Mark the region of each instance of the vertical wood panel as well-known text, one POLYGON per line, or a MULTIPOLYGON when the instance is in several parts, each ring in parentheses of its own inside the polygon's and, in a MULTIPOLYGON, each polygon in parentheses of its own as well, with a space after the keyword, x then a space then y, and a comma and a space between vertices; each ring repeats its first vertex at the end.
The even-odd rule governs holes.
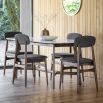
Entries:
MULTIPOLYGON (((55 35, 59 37, 60 38, 64 38, 66 37, 68 33, 73 32, 78 32, 82 34, 83 35, 88 35, 86 34, 93 35, 96 37, 95 55, 96 53, 96 61, 98 72, 98 76, 101 78, 103 78, 102 74, 103 72, 103 68, 102 70, 103 65, 102 60, 103 62, 103 0, 82 0, 81 10, 74 16, 69 16, 65 13, 63 9, 61 0, 33 0, 33 30, 34 36, 40 37, 44 22, 46 23, 46 26, 49 31, 50 31, 50 35, 55 35)), ((49 55, 49 53, 51 50, 51 48, 48 52, 48 49, 43 49, 44 53, 47 52, 49 55)), ((83 53, 89 56, 89 51, 86 51, 83 53)), ((59 49, 62 50, 67 50, 65 49, 59 49)))

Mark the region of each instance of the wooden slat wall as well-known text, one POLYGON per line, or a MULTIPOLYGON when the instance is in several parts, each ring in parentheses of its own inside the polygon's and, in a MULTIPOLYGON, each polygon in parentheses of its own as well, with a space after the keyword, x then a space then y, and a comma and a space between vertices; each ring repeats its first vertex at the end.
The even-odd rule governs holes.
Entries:
MULTIPOLYGON (((103 78, 102 74, 103 74, 103 39, 103 0, 82 0, 82 3, 80 11, 74 16, 68 16, 64 11, 62 5, 62 0, 33 0, 33 32, 34 36, 39 37, 40 37, 41 33, 41 31, 44 27, 43 28, 44 21, 45 23, 47 28, 50 32, 50 35, 55 35, 59 37, 60 38, 66 38, 67 33, 72 32, 77 32, 82 34, 83 35, 88 35, 86 34, 93 35, 97 38, 95 39, 97 39, 95 48, 96 60, 97 67, 98 71, 98 76, 101 78, 103 78)), ((48 49, 43 49, 44 52, 48 53, 51 51, 49 50, 48 52, 48 49)), ((88 54, 89 55, 88 51, 85 51, 86 55, 88 54)))

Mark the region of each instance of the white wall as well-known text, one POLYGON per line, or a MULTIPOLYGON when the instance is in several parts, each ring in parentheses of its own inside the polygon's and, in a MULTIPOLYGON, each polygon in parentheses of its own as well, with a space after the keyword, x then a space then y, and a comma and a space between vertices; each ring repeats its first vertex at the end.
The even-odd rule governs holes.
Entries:
POLYGON ((20 0, 20 31, 30 36, 32 36, 32 0, 20 0))

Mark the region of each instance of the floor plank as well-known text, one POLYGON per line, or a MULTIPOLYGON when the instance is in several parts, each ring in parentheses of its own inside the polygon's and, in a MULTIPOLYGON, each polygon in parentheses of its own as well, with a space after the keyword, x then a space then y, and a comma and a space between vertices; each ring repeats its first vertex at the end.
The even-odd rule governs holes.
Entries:
POLYGON ((101 80, 99 80, 99 91, 100 92, 96 93, 95 84, 94 78, 86 77, 85 76, 85 81, 80 89, 82 89, 81 90, 80 94, 77 94, 76 89, 76 76, 73 76, 72 80, 69 75, 68 77, 67 74, 64 78, 64 81, 63 86, 61 90, 59 88, 59 75, 56 76, 56 88, 54 91, 52 88, 52 80, 49 80, 49 84, 48 88, 46 85, 46 81, 44 73, 41 74, 41 78, 40 79, 37 75, 35 84, 34 85, 32 74, 29 70, 28 77, 28 86, 26 89, 24 86, 24 79, 23 74, 18 76, 17 80, 15 80, 15 84, 13 86, 12 83, 12 70, 7 70, 6 72, 6 76, 3 76, 3 72, 4 71, 0 70, 0 103, 67 103, 71 102, 72 103, 103 103, 103 81, 101 80))

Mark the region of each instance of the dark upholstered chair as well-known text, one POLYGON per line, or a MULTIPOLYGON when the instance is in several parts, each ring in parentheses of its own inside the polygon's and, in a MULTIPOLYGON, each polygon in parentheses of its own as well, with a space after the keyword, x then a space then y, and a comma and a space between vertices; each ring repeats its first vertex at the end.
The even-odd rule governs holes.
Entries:
MULTIPOLYGON (((18 69, 24 69, 25 73, 25 87, 27 87, 27 70, 29 70, 29 69, 33 71, 34 82, 35 80, 35 70, 39 69, 37 68, 35 67, 37 67, 36 63, 42 63, 40 62, 44 63, 45 67, 45 70, 44 71, 46 72, 46 76, 47 84, 48 86, 48 81, 47 66, 47 61, 46 63, 47 56, 35 54, 28 54, 27 51, 27 47, 30 43, 30 40, 28 36, 23 34, 16 34, 15 36, 16 44, 15 57, 14 64, 13 79, 13 83, 14 85, 14 81, 16 77, 16 73, 18 69), (24 50, 25 53, 24 54, 20 54, 18 48, 21 48, 21 46, 25 46, 24 47, 25 52, 24 50), (23 68, 21 63, 21 65, 19 64, 18 66, 18 61, 17 60, 21 61, 24 60, 24 66, 23 68), (28 63, 31 64, 33 65, 29 67, 32 67, 30 68, 28 67, 28 63)), ((39 70, 40 72, 40 67, 39 70)))
MULTIPOLYGON (((74 54, 72 52, 72 47, 70 47, 70 53, 55 53, 55 58, 59 58, 60 60, 61 57, 74 56, 74 54)), ((83 36, 81 34, 77 33, 70 33, 67 35, 67 39, 71 39, 75 40, 75 38, 83 36)))
MULTIPOLYGON (((86 72, 94 72, 96 86, 97 92, 98 90, 98 85, 97 76, 96 67, 95 58, 94 49, 95 41, 96 41, 95 37, 91 36, 84 36, 76 38, 74 42, 74 46, 76 49, 75 48, 76 52, 76 56, 75 57, 71 57, 63 58, 61 60, 61 67, 60 82, 60 89, 61 87, 62 80, 63 78, 63 74, 65 73, 64 70, 68 69, 70 67, 74 68, 73 67, 77 69, 77 72, 72 72, 72 74, 76 74, 77 76, 77 92, 79 92, 79 86, 81 83, 81 79, 80 77, 81 73, 86 72), (90 49, 89 51, 92 55, 91 54, 91 58, 86 57, 88 56, 83 57, 81 50, 83 50, 83 48, 86 49, 90 49), (84 69, 81 67, 86 66, 87 66, 87 69, 84 69)), ((70 74, 70 72, 67 73, 70 74)))
MULTIPOLYGON (((74 55, 73 50, 74 50, 73 46, 70 46, 70 50, 69 53, 55 53, 55 59, 59 59, 63 57, 63 58, 68 57, 73 57, 74 55)), ((75 40, 77 37, 81 37, 82 35, 78 33, 70 33, 67 35, 67 39, 71 39, 75 40)), ((51 65, 51 70, 52 68, 52 63, 51 65)), ((72 73, 72 68, 70 70, 72 73)), ((52 55, 52 59, 53 61, 53 57, 52 55)), ((52 73, 51 76, 52 78, 52 73)), ((71 76, 72 78, 72 75, 71 76)))
POLYGON ((6 45, 5 52, 4 65, 4 76, 5 74, 6 66, 7 60, 11 60, 14 59, 15 51, 14 51, 9 50, 8 46, 9 48, 9 43, 13 40, 9 40, 6 38, 10 38, 8 39, 16 37, 14 36, 19 33, 20 34, 22 32, 7 32, 5 33, 6 45))
MULTIPOLYGON (((4 74, 5 76, 5 72, 7 68, 6 69, 7 65, 7 61, 9 60, 13 60, 15 55, 15 50, 9 50, 10 48, 9 47, 10 43, 14 43, 14 40, 11 39, 16 37, 14 36, 19 33, 20 34, 22 34, 22 32, 6 32, 5 35, 6 45, 5 52, 4 65, 4 74)), ((29 51, 28 54, 33 54, 33 52, 31 51, 29 51)), ((24 52, 20 51, 20 54, 24 54, 24 52)), ((11 65, 10 68, 12 68, 11 65)))

